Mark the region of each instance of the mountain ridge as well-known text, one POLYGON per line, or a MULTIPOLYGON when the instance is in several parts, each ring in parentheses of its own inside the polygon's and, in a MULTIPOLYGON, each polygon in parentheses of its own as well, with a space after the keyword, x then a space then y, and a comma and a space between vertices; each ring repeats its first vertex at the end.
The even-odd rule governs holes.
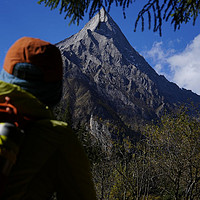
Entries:
POLYGON ((157 118, 166 110, 173 110, 177 105, 193 101, 195 104, 200 102, 200 96, 184 89, 180 89, 175 83, 169 82, 163 75, 158 75, 155 71, 146 61, 130 44, 118 26, 110 16, 101 9, 101 12, 92 18, 79 32, 64 40, 56 44, 61 51, 64 64, 64 88, 62 104, 65 105, 65 101, 70 103, 70 111, 72 115, 72 120, 75 127, 79 124, 84 124, 88 130, 95 132, 91 124, 96 124, 96 134, 101 134, 101 131, 109 133, 110 127, 105 124, 118 124, 118 127, 122 128, 126 131, 133 130, 133 132, 137 131, 139 127, 152 120, 157 118))

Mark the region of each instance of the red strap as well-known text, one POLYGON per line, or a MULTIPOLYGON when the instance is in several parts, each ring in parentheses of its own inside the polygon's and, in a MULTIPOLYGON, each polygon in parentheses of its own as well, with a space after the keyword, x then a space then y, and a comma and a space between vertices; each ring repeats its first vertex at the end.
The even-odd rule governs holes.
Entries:
POLYGON ((0 112, 5 112, 11 114, 12 114, 12 113, 17 115, 17 111, 16 107, 15 107, 11 104, 9 103, 10 99, 10 98, 6 96, 5 99, 5 103, 0 103, 0 112))
POLYGON ((4 103, 0 103, 0 122, 9 122, 13 123, 18 127, 24 128, 24 127, 27 123, 30 120, 27 117, 23 116, 21 116, 18 112, 16 107, 10 103, 10 97, 6 96, 5 98, 5 102, 4 103))

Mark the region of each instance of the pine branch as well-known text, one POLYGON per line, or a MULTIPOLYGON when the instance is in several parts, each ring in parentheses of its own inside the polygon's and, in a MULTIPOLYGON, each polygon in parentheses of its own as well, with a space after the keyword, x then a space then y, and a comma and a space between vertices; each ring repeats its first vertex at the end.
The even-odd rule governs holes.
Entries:
MULTIPOLYGON (((147 15, 148 24, 148 28, 151 29, 151 24, 154 20, 153 29, 154 32, 159 31, 159 34, 162 35, 162 32, 161 32, 163 21, 167 22, 167 21, 171 20, 171 22, 174 26, 174 30, 180 29, 182 23, 188 23, 191 19, 194 26, 200 11, 200 0, 148 0, 148 1, 139 12, 137 18, 135 22, 134 31, 136 31, 139 21, 141 20, 142 31, 144 31, 145 25, 145 15, 147 15)), ((55 9, 60 6, 59 13, 65 13, 65 20, 67 17, 71 18, 70 24, 73 22, 79 24, 79 21, 83 19, 85 13, 89 11, 89 16, 90 20, 97 12, 99 12, 102 7, 107 9, 107 12, 109 12, 114 2, 116 6, 122 7, 122 11, 125 19, 126 17, 126 9, 137 0, 76 0, 39 0, 38 3, 40 4, 44 3, 45 7, 50 7, 51 10, 55 9)))

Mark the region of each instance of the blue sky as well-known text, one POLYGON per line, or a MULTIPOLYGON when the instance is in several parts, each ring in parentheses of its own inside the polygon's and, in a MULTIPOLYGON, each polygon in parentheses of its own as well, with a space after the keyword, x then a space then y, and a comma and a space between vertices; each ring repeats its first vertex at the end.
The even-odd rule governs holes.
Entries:
MULTIPOLYGON (((162 30, 163 34, 162 37, 147 28, 148 24, 146 20, 145 32, 141 32, 141 26, 139 25, 136 32, 134 32, 134 22, 136 19, 138 11, 142 6, 141 1, 138 0, 126 9, 126 19, 123 18, 122 8, 113 5, 109 14, 119 26, 130 43, 148 62, 159 74, 164 74, 168 80, 176 83, 180 86, 200 94, 200 23, 199 19, 194 27, 191 23, 187 24, 183 24, 180 30, 174 32, 173 27, 168 23, 164 23, 162 30)), ((36 4, 38 0, 0 0, 0 68, 2 68, 5 55, 10 46, 19 38, 25 36, 36 37, 48 41, 52 43, 56 43, 78 32, 89 20, 88 13, 85 14, 84 20, 80 22, 79 27, 75 24, 69 25, 69 19, 64 20, 64 14, 60 15, 58 9, 52 11, 48 8, 44 8, 44 4, 40 5, 36 4)))

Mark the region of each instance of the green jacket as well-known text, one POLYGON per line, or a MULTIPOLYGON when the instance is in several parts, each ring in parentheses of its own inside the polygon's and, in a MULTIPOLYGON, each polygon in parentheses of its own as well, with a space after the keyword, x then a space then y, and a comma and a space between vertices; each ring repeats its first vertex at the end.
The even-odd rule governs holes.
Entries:
POLYGON ((45 200, 51 197, 54 192, 57 192, 57 199, 84 200, 95 200, 96 198, 94 187, 91 176, 89 163, 82 147, 70 127, 64 122, 54 120, 53 112, 35 97, 29 93, 23 90, 18 86, 10 84, 0 81, 0 102, 4 102, 4 97, 9 96, 13 105, 17 107, 18 111, 25 116, 29 117, 34 120, 27 129, 25 133, 25 137, 21 146, 17 161, 13 168, 9 177, 9 180, 3 199, 8 200, 45 200))

